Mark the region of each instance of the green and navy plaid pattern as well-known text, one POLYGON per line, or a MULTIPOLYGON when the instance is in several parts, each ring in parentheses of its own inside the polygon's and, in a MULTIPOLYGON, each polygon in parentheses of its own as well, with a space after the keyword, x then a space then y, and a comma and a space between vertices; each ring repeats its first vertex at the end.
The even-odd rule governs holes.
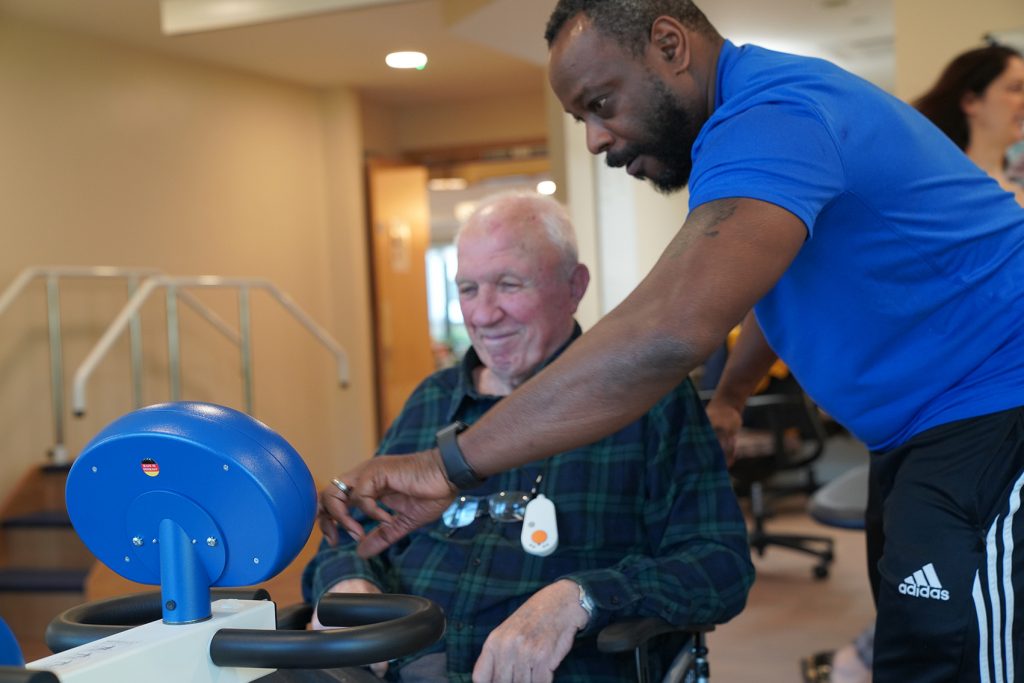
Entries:
MULTIPOLYGON (((557 551, 546 557, 529 556, 520 545, 521 523, 496 523, 485 514, 467 527, 451 530, 440 521, 411 534, 377 558, 359 560, 346 533, 337 548, 323 546, 304 574, 305 598, 316 598, 341 579, 362 577, 388 591, 426 596, 444 609, 448 622, 446 636, 432 651, 446 650, 451 681, 467 681, 487 635, 539 589, 565 576, 585 586, 596 605, 594 617, 556 673, 556 681, 619 681, 633 678, 633 657, 614 658, 597 652, 594 635, 606 624, 623 617, 658 616, 676 624, 723 623, 742 610, 753 578, 744 521, 733 494, 721 451, 690 381, 673 390, 638 421, 599 442, 492 477, 470 494, 485 495, 503 490, 530 491, 539 473, 544 475, 538 489, 556 505, 559 539, 557 551)), ((457 419, 472 424, 500 399, 476 394, 470 377, 481 361, 471 349, 460 366, 433 374, 417 388, 381 442, 379 453, 401 454, 433 448, 437 430, 457 419)), ((673 653, 652 652, 655 661, 673 653)))

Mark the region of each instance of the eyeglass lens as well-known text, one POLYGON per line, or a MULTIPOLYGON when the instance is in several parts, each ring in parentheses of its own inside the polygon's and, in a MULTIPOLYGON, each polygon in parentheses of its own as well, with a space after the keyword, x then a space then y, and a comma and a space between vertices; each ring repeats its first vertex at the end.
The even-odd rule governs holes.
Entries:
POLYGON ((482 498, 475 496, 460 496, 446 509, 442 516, 443 523, 450 528, 459 528, 467 526, 486 511, 494 521, 505 523, 520 521, 524 518, 526 505, 530 502, 530 495, 522 491, 509 492, 503 491, 482 498))

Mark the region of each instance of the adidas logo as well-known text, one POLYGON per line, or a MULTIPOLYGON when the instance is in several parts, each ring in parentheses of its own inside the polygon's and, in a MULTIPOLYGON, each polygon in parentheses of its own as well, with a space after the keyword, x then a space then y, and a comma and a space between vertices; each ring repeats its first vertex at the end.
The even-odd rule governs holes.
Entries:
POLYGON ((901 594, 917 597, 946 601, 950 599, 948 590, 943 589, 935 571, 933 564, 929 563, 909 576, 899 585, 898 589, 901 594))

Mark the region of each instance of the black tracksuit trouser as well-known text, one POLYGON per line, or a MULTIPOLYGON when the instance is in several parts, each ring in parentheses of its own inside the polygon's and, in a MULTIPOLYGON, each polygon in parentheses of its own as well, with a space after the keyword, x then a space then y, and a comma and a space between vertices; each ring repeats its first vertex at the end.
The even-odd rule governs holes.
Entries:
POLYGON ((1018 670, 1024 683, 1024 511, 1020 511, 1024 481, 1024 407, 934 427, 889 452, 872 454, 866 521, 869 569, 878 612, 874 646, 873 683, 1014 682, 1018 670))

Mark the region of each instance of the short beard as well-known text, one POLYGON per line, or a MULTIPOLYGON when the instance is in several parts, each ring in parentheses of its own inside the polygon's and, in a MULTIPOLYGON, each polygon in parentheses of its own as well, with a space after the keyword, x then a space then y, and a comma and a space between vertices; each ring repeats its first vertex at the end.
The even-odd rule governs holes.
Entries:
POLYGON ((689 114, 680 99, 652 72, 649 77, 651 103, 645 114, 642 124, 643 129, 649 132, 647 139, 628 148, 607 161, 610 166, 620 166, 637 156, 644 155, 662 162, 663 170, 658 176, 648 178, 655 189, 664 194, 670 194, 687 186, 692 169, 692 148, 699 130, 694 117, 689 114))

